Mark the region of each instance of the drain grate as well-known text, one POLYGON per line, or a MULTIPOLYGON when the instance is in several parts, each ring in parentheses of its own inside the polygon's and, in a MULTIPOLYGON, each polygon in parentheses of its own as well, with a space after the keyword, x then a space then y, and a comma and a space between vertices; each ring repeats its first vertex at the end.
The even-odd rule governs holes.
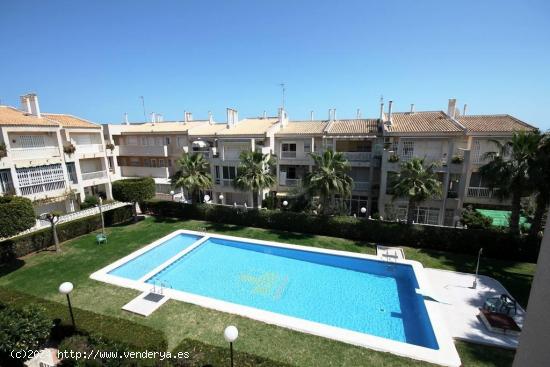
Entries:
POLYGON ((162 295, 154 293, 149 293, 144 297, 142 298, 148 301, 154 302, 158 302, 162 300, 164 297, 164 295, 162 295))

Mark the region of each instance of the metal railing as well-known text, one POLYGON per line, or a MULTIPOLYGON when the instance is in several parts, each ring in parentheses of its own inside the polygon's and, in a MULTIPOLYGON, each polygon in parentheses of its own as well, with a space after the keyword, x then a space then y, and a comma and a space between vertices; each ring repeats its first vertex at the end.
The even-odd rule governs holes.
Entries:
POLYGON ((468 197, 481 198, 492 198, 493 196, 493 190, 487 187, 468 187, 467 190, 467 195, 468 197))
POLYGON ((33 185, 25 186, 20 186, 21 195, 25 196, 29 196, 35 194, 45 192, 61 190, 65 188, 65 181, 53 181, 55 182, 50 182, 33 185))
MULTIPOLYGON (((97 207, 90 208, 75 212, 66 214, 60 216, 57 224, 68 222, 78 219, 99 214, 99 207, 95 206, 97 207)), ((13 237, 0 238, 0 242, 1 241, 18 236, 34 232, 50 226, 50 223, 47 221, 38 220, 35 226, 29 229, 19 233, 13 237)), ((102 210, 103 212, 107 211, 128 205, 128 203, 119 202, 115 202, 102 205, 102 210)))
POLYGON ((285 180, 281 179, 279 182, 280 185, 283 186, 295 187, 300 185, 302 180, 300 179, 294 179, 286 178, 285 180))
POLYGON ((8 151, 8 155, 11 159, 15 160, 22 159, 29 159, 50 158, 56 156, 60 156, 60 151, 58 147, 54 146, 43 146, 45 147, 21 148, 10 148, 8 151))
POLYGON ((345 156, 347 160, 355 162, 358 161, 370 161, 372 157, 372 152, 342 152, 344 156, 345 156))
POLYGON ((82 177, 83 181, 88 180, 100 179, 107 178, 107 171, 103 170, 102 171, 90 172, 86 173, 82 173, 82 177))
POLYGON ((355 181, 353 183, 353 190, 362 191, 368 191, 369 189, 369 182, 355 181))
POLYGON ((281 157, 284 158, 295 158, 297 157, 296 152, 297 151, 281 151, 281 157))
POLYGON ((76 153, 99 153, 104 151, 104 149, 103 144, 85 144, 83 145, 76 145, 76 153))

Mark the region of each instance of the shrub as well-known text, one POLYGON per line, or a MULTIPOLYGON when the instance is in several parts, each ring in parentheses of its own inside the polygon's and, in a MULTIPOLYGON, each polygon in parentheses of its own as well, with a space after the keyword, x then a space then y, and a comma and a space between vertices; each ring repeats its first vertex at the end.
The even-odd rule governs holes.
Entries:
POLYGON ((26 198, 14 196, 0 196, 0 237, 9 237, 17 234, 32 227, 36 224, 36 218, 32 202, 26 198))
POLYGON ((389 156, 388 161, 388 162, 393 163, 395 163, 399 161, 399 156, 397 154, 393 154, 389 156))
POLYGON ((76 150, 76 147, 71 143, 69 143, 65 145, 64 144, 63 149, 64 153, 68 155, 72 155, 76 150))
POLYGON ((89 195, 87 196, 86 196, 84 200, 80 205, 81 210, 97 206, 99 203, 98 197, 89 195))
MULTIPOLYGON (((226 366, 229 362, 229 347, 214 346, 190 339, 184 339, 172 352, 173 355, 179 352, 183 353, 188 352, 188 359, 181 359, 179 364, 175 363, 176 366, 226 366)), ((234 361, 236 366, 243 367, 286 367, 290 365, 275 361, 262 357, 239 351, 234 351, 234 361)))
MULTIPOLYGON (((46 228, 41 230, 24 235, 16 237, 0 242, 0 264, 7 262, 15 258, 49 247, 52 242, 52 233, 51 228, 46 228)), ((99 215, 87 217, 56 225, 59 241, 61 242, 86 234, 101 228, 101 220, 99 215)), ((132 216, 132 211, 129 205, 104 212, 105 225, 109 226, 128 221, 132 216)))
POLYGON ((0 159, 1 159, 7 156, 7 149, 5 144, 4 143, 0 143, 0 159))
POLYGON ((47 316, 43 308, 35 305, 29 305, 19 309, 4 304, 0 304, 0 354, 2 354, 4 360, 12 350, 33 350, 40 349, 49 336, 53 325, 52 321, 47 316))
MULTIPOLYGON (((166 351, 168 345, 163 332, 128 320, 102 315, 89 311, 80 309, 73 306, 73 310, 78 333, 91 336, 97 345, 101 341, 112 344, 121 345, 130 350, 143 351, 143 350, 166 351)), ((73 335, 75 331, 69 326, 71 323, 67 305, 47 300, 6 288, 0 288, 0 300, 15 309, 24 309, 29 303, 42 307, 47 318, 58 321, 52 332, 53 336, 59 339, 73 335)))
POLYGON ((492 218, 487 217, 476 211, 469 205, 466 210, 463 211, 461 220, 461 224, 466 226, 470 229, 487 229, 491 228, 492 224, 492 218))
POLYGON ((456 164, 462 164, 464 160, 464 159, 462 156, 458 156, 456 155, 452 157, 451 162, 451 163, 456 164))
POLYGON ((155 182, 153 178, 149 177, 143 178, 127 179, 116 181, 112 184, 112 191, 114 199, 124 202, 131 202, 133 205, 134 217, 134 221, 137 221, 137 203, 153 198, 155 195, 155 182))
POLYGON ((113 151, 115 149, 115 145, 112 143, 107 143, 106 145, 106 149, 111 150, 109 151, 113 151))
POLYGON ((225 206, 207 205, 191 205, 168 201, 152 200, 142 203, 143 210, 155 215, 177 218, 202 220, 221 223, 332 236, 371 242, 433 249, 458 253, 476 254, 480 247, 484 247, 484 253, 491 257, 514 260, 536 261, 540 243, 526 238, 512 235, 506 232, 482 229, 465 229, 449 227, 427 226, 350 217, 346 216, 316 216, 305 213, 297 213, 289 211, 253 210, 246 211, 225 206))

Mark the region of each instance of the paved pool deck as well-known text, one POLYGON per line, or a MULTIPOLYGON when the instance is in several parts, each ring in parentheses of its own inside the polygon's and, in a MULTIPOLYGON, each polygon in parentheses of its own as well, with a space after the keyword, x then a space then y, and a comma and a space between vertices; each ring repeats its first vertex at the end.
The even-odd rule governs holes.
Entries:
MULTIPOLYGON (((477 288, 473 289, 474 274, 470 274, 436 269, 426 268, 427 277, 431 284, 436 297, 439 302, 443 317, 447 323, 449 334, 454 338, 476 343, 514 349, 518 346, 518 337, 490 332, 478 317, 479 308, 483 306, 485 300, 489 297, 507 294, 513 297, 499 281, 481 274, 478 278, 477 288)), ((518 305, 517 316, 512 316, 518 325, 522 328, 525 311, 518 305)))

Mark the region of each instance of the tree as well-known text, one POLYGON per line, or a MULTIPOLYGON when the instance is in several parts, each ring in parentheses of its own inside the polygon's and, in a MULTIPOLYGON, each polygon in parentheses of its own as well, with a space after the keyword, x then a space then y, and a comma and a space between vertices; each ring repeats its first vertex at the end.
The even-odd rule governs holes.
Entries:
POLYGON ((57 228, 56 226, 62 213, 58 211, 54 211, 42 214, 39 218, 46 221, 50 222, 50 224, 52 232, 52 236, 54 244, 55 250, 57 252, 59 252, 59 241, 57 233, 57 228))
POLYGON ((392 188, 393 196, 393 200, 400 197, 408 199, 407 220, 407 224, 412 224, 418 204, 430 198, 440 197, 442 191, 441 184, 434 169, 438 166, 434 163, 425 165, 424 159, 414 158, 401 164, 401 171, 396 175, 395 182, 392 188))
POLYGON ((240 155, 240 162, 237 171, 237 175, 234 181, 234 186, 242 190, 247 190, 252 191, 253 201, 252 203, 254 208, 258 208, 258 197, 263 189, 272 187, 276 182, 276 178, 273 172, 275 161, 273 157, 269 154, 262 154, 261 152, 243 151, 240 155))
POLYGON ((544 215, 550 202, 550 133, 544 133, 541 138, 538 150, 534 158, 530 163, 529 168, 529 176, 535 190, 535 201, 536 203, 530 230, 528 235, 535 237, 541 231, 544 215))
POLYGON ((183 153, 176 163, 178 168, 174 175, 171 178, 171 184, 177 188, 185 188, 191 193, 192 203, 200 203, 200 191, 210 188, 212 185, 212 176, 208 173, 209 169, 209 164, 208 162, 201 153, 192 153, 194 154, 183 153))
POLYGON ((41 347, 49 337, 51 329, 53 325, 51 321, 46 315, 43 309, 34 305, 26 306, 21 309, 16 309, 10 306, 0 304, 0 355, 9 356, 9 353, 14 350, 34 350, 41 349, 41 347))
POLYGON ((13 236, 36 225, 36 215, 31 201, 26 198, 14 196, 0 196, 0 238, 13 236))
POLYGON ((492 224, 492 218, 487 217, 483 215, 478 211, 474 210, 472 206, 468 206, 462 213, 461 223, 466 226, 470 229, 489 229, 492 224))
POLYGON ((142 178, 126 179, 113 182, 112 188, 113 196, 116 200, 123 202, 131 202, 133 205, 133 210, 134 222, 137 222, 137 202, 144 201, 153 198, 155 195, 155 182, 153 178, 149 177, 142 178))
POLYGON ((351 194, 353 179, 346 174, 350 169, 350 165, 342 153, 337 153, 329 149, 321 154, 313 153, 309 153, 314 161, 314 169, 304 177, 304 186, 306 191, 311 197, 318 196, 322 214, 328 213, 329 200, 337 194, 345 198, 351 194))
POLYGON ((521 207, 521 198, 528 195, 533 189, 533 184, 530 180, 529 172, 529 168, 537 154, 538 149, 542 138, 541 134, 538 132, 522 132, 514 133, 511 140, 504 143, 496 140, 491 140, 497 146, 497 151, 485 153, 484 158, 491 160, 480 168, 479 173, 487 182, 488 187, 494 190, 495 195, 501 199, 511 197, 510 233, 519 234, 519 223, 521 207))

